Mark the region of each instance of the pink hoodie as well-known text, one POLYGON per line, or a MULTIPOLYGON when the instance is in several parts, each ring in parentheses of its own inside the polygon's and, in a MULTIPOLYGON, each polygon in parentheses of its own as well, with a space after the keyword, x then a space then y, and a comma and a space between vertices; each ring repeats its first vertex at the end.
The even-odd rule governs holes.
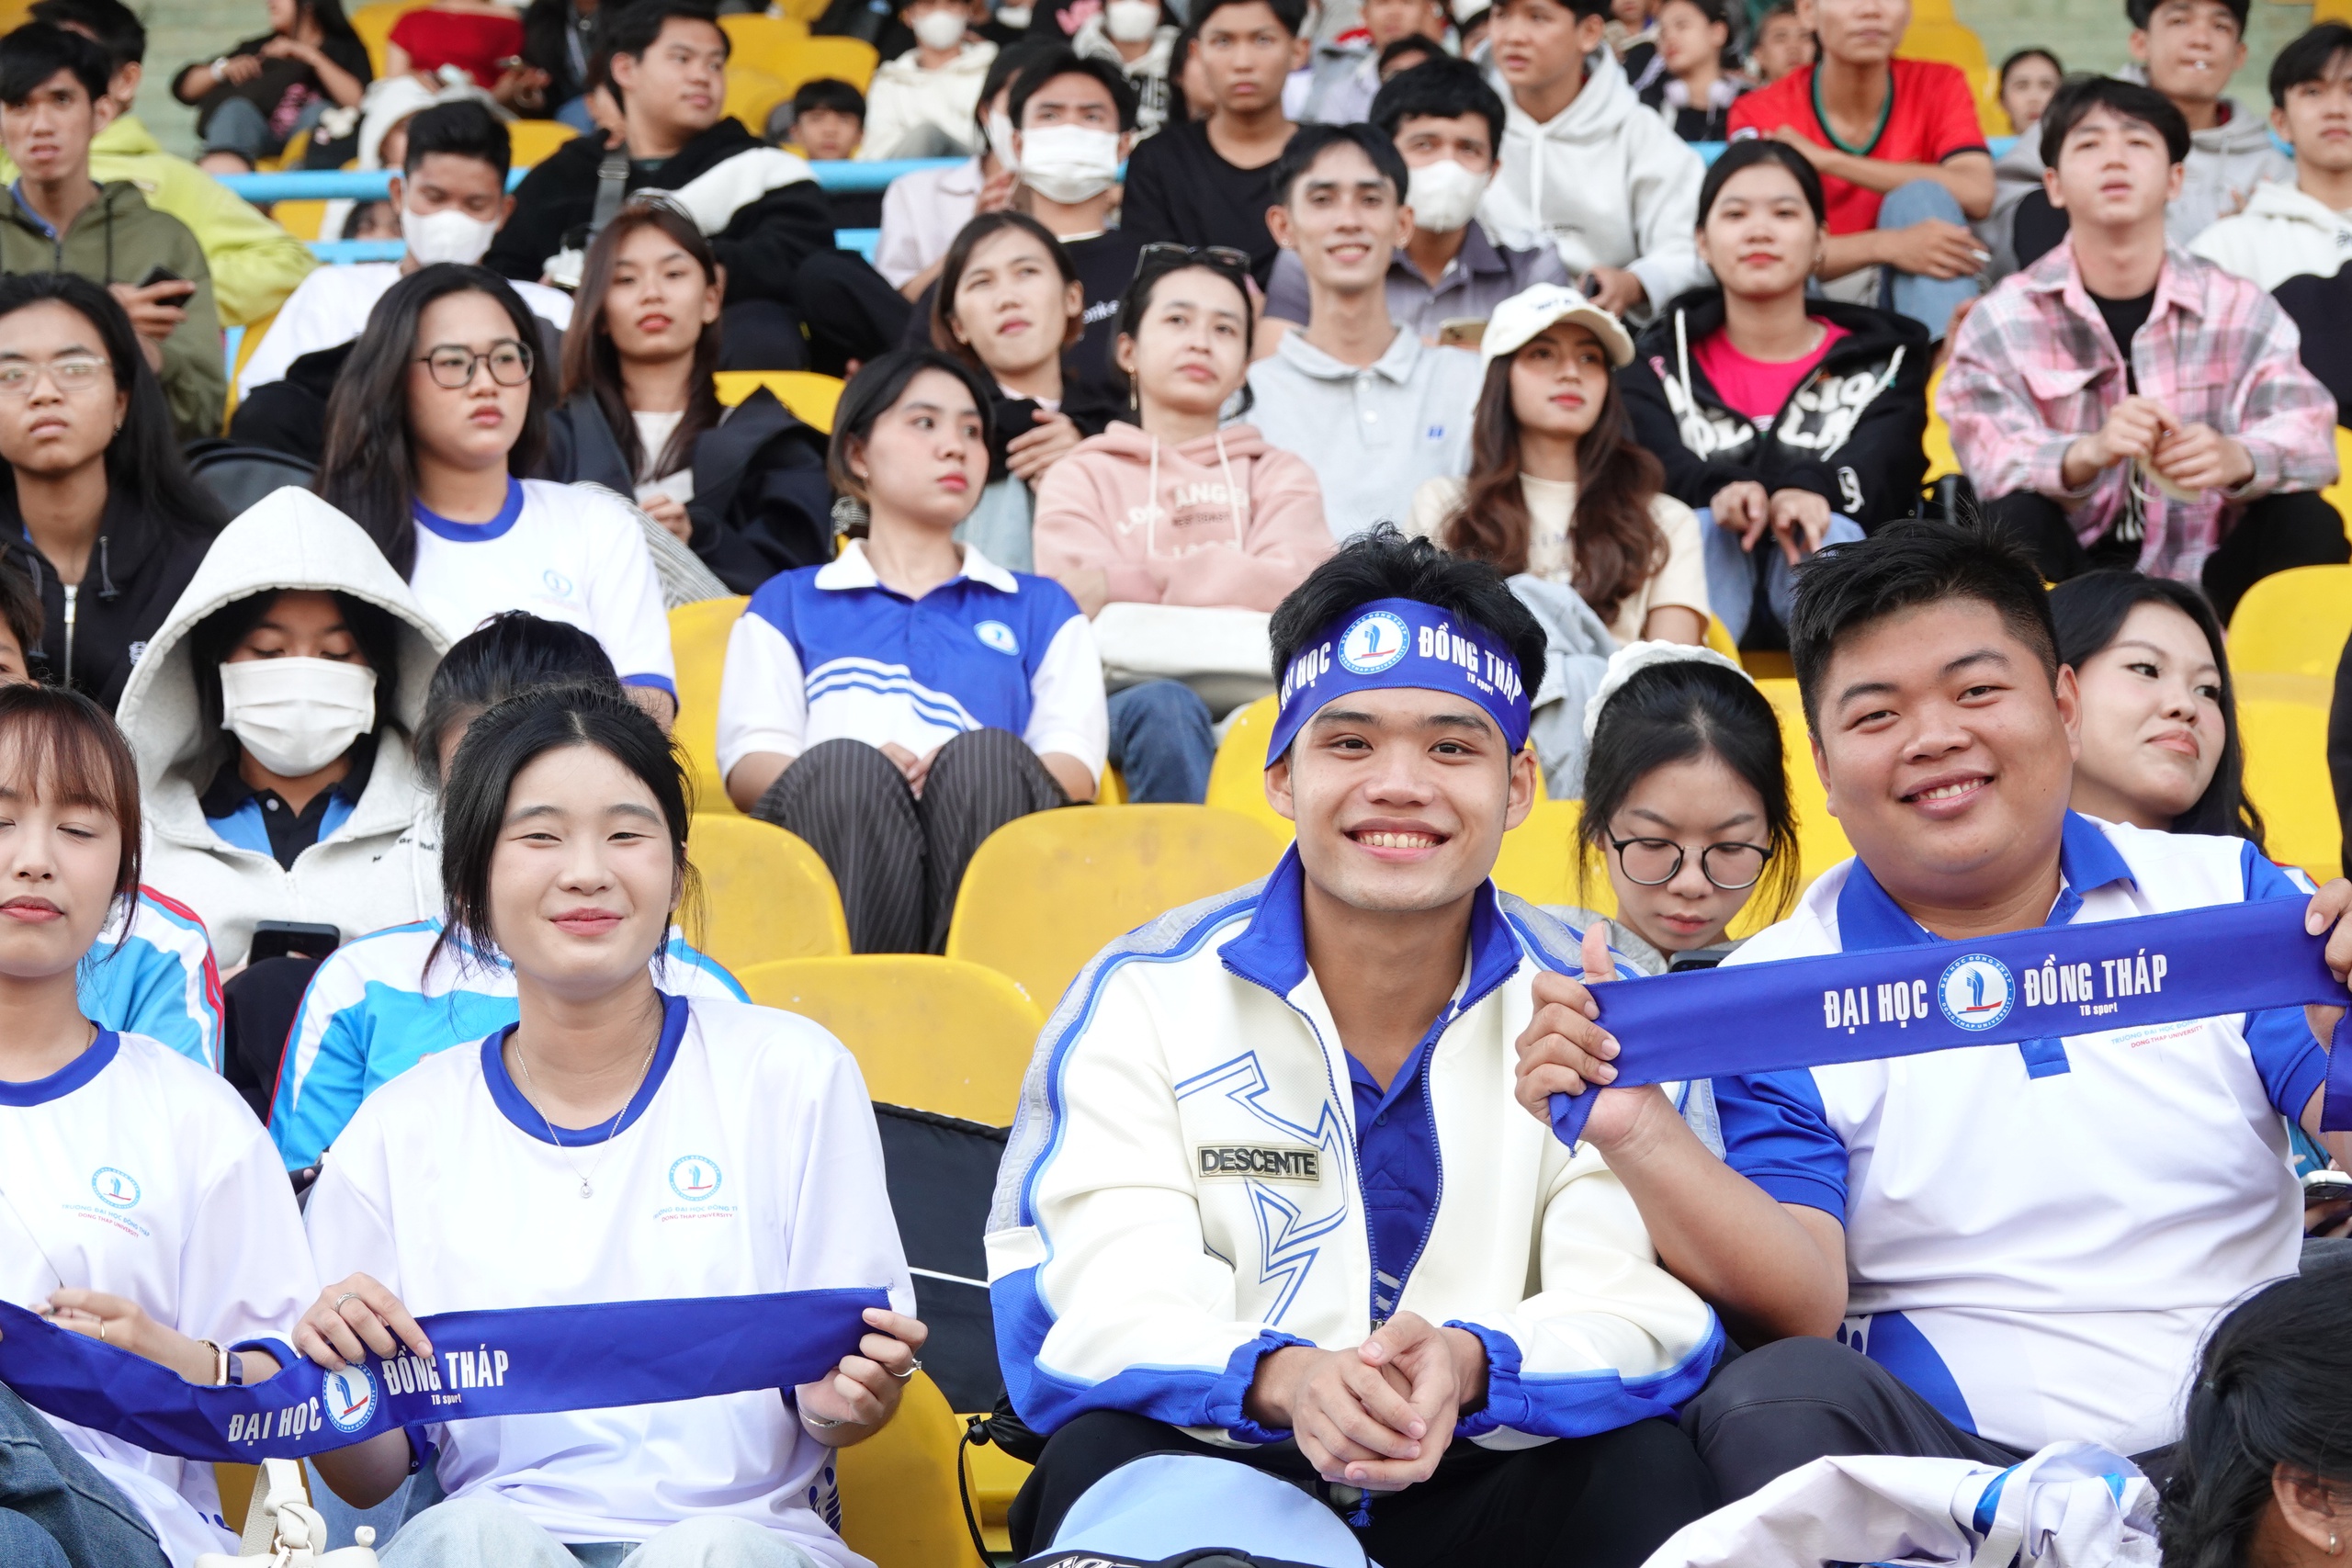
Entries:
POLYGON ((1335 547, 1325 523, 1318 483, 1310 467, 1295 454, 1269 446, 1255 426, 1241 423, 1180 445, 1162 444, 1132 423, 1114 422, 1047 470, 1038 490, 1033 533, 1035 570, 1057 579, 1091 568, 1106 572, 1110 601, 1272 610, 1335 547))

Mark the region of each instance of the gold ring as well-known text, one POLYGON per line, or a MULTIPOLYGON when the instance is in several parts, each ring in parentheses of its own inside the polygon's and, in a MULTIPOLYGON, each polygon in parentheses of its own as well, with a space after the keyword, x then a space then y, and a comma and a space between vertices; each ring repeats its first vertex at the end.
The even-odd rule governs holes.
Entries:
POLYGON ((101 1317, 97 1321, 97 1332, 102 1343, 107 1342, 107 1321, 101 1317))

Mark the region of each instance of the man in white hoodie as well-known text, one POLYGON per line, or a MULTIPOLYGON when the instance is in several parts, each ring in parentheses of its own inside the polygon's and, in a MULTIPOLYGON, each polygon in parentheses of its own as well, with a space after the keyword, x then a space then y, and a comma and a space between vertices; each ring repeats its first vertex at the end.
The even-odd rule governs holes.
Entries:
POLYGON ((2270 71, 2271 126, 2295 151, 2293 182, 2267 181, 2256 186, 2242 212, 2217 220, 2189 244, 2190 251, 2271 291, 2293 276, 2334 277, 2352 254, 2352 27, 2333 20, 2314 27, 2278 53, 2270 71))
POLYGON ((1697 154, 1639 101, 1602 37, 1609 12, 1606 0, 1503 0, 1494 7, 1488 35, 1494 70, 1508 103, 1500 161, 1507 171, 1488 187, 1479 214, 1500 243, 1516 249, 1548 241, 1601 306, 1620 315, 1645 315, 1710 276, 1695 254, 1696 206, 1704 168, 1697 154))
POLYGON ((978 150, 973 114, 998 50, 994 43, 967 37, 971 9, 963 0, 907 0, 899 17, 915 36, 916 47, 881 64, 869 84, 864 139, 857 155, 862 161, 967 155, 978 150))

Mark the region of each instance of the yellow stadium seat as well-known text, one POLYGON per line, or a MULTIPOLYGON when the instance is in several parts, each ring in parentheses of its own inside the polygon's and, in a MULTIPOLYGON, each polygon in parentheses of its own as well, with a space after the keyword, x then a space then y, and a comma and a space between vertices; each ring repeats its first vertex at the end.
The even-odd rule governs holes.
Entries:
POLYGON ((755 136, 763 135, 768 116, 777 105, 789 98, 795 88, 770 73, 749 67, 730 65, 726 70, 726 92, 722 113, 738 120, 755 136))
POLYGON ((729 39, 729 65, 753 69, 782 79, 789 51, 808 37, 808 25, 796 19, 762 13, 741 13, 720 17, 719 25, 729 39))
POLYGON ((2275 860, 2300 866, 2322 883, 2342 874, 2342 835, 2326 756, 2328 711, 2324 702, 2295 701, 2262 694, 2264 682, 2257 677, 2254 694, 2239 690, 2239 723, 2245 761, 2245 792, 2266 819, 2267 853, 2275 860))
MULTIPOLYGON (((2335 431, 2335 441, 2339 474, 2335 483, 2324 489, 2321 493, 2346 518, 2347 535, 2352 536, 2352 431, 2338 423, 2335 431)), ((2352 0, 2344 0, 2348 20, 2352 20, 2352 0)))
POLYGON ((1031 1472, 1031 1465, 1010 1455, 992 1443, 968 1447, 965 1451, 974 1509, 978 1516, 983 1539, 991 1552, 1012 1561, 1012 1548, 1007 1522, 1010 1506, 1031 1472))
POLYGON ((237 380, 274 321, 276 313, 274 310, 268 316, 243 327, 232 365, 229 369, 223 416, 225 433, 228 421, 234 413, 238 400, 237 380))
POLYGON ((1711 614, 1708 618, 1703 639, 1706 647, 1735 660, 1739 658, 1739 651, 1725 625, 1711 614))
POLYGON ((702 885, 706 918, 699 934, 689 923, 689 939, 739 976, 754 966, 781 959, 844 957, 852 951, 838 891, 825 863, 808 844, 781 828, 746 817, 697 814, 690 826, 689 852, 702 885))
POLYGON ((1923 439, 1923 447, 1928 461, 1923 481, 1929 482, 1961 472, 1949 429, 1939 411, 1938 399, 1945 367, 1939 365, 1931 373, 1926 394, 1928 414, 1923 439))
POLYGON ((321 239, 325 209, 328 204, 325 200, 289 199, 277 202, 271 206, 269 215, 294 237, 306 242, 321 239))
POLYGON ((1044 1021, 1042 1010, 1004 975, 978 964, 925 954, 872 954, 849 957, 801 958, 760 964, 737 975, 754 1002, 805 1016, 833 1032, 856 1056, 870 1099, 1001 1127, 1012 1122, 1022 1081, 1044 1021))
POLYGON ((799 22, 805 27, 810 26, 820 19, 830 4, 830 0, 773 0, 770 10, 799 22))
POLYGON ((422 8, 431 0, 376 0, 347 13, 347 17, 354 30, 367 48, 375 75, 380 77, 385 74, 387 51, 390 33, 400 17, 411 10, 422 8))
POLYGON ((2299 567, 2258 580, 2241 599, 2232 617, 2227 642, 2232 672, 2240 677, 2257 672, 2306 675, 2332 681, 2348 638, 2352 638, 2352 565, 2299 567))
POLYGON ((1106 765, 1098 784, 1098 791, 1093 804, 1101 806, 1113 806, 1125 804, 1128 799, 1123 775, 1117 768, 1106 765))
POLYGON ((881 1568, 985 1568, 975 1554, 961 1509, 956 1475, 963 1426, 928 1374, 918 1372, 909 1380, 898 1416, 873 1438, 839 1451, 835 1460, 842 1495, 842 1535, 851 1549, 881 1568))
POLYGON ((807 81, 826 78, 843 80, 863 93, 868 86, 880 60, 875 47, 858 39, 828 36, 801 39, 777 57, 772 70, 788 96, 807 81))
POLYGON ((516 168, 530 168, 545 159, 578 135, 572 127, 553 119, 518 119, 508 123, 512 165, 516 168))
MULTIPOLYGON (((1579 852, 1577 836, 1581 817, 1581 801, 1539 800, 1522 824, 1504 834, 1491 877, 1498 888, 1541 905, 1574 905, 1584 901, 1577 892, 1577 866, 1579 852)), ((1613 911, 1613 894, 1596 866, 1589 893, 1596 908, 1613 911)))
POLYGON ((1826 793, 1811 754, 1810 739, 1796 682, 1792 679, 1763 678, 1757 684, 1772 705, 1781 726, 1792 807, 1796 818, 1801 885, 1808 885, 1828 868, 1852 854, 1850 844, 1826 806, 1826 793))
POLYGON ((713 377, 720 402, 730 407, 740 404, 761 387, 768 388, 793 414, 812 427, 830 434, 844 381, 818 372, 776 370, 773 371, 718 371, 713 377))
POLYGON ((696 812, 725 816, 736 813, 718 770, 716 742, 718 698, 728 640, 749 599, 741 596, 687 603, 668 612, 679 706, 673 737, 686 756, 696 812))
POLYGON ((1012 977, 1041 1009, 1049 1011, 1084 964, 1110 942, 1172 908, 1250 882, 1269 872, 1283 852, 1280 838, 1236 813, 1186 805, 1130 805, 1114 811, 1065 809, 1036 813, 1010 822, 984 841, 967 867, 955 905, 945 948, 947 956, 984 964, 1012 977))

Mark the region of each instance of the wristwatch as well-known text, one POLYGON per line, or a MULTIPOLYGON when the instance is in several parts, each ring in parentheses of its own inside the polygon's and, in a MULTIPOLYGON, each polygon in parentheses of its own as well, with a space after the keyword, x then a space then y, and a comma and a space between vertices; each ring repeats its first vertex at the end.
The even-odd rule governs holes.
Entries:
POLYGON ((223 77, 229 56, 223 55, 213 60, 209 66, 209 73, 218 81, 223 77))

